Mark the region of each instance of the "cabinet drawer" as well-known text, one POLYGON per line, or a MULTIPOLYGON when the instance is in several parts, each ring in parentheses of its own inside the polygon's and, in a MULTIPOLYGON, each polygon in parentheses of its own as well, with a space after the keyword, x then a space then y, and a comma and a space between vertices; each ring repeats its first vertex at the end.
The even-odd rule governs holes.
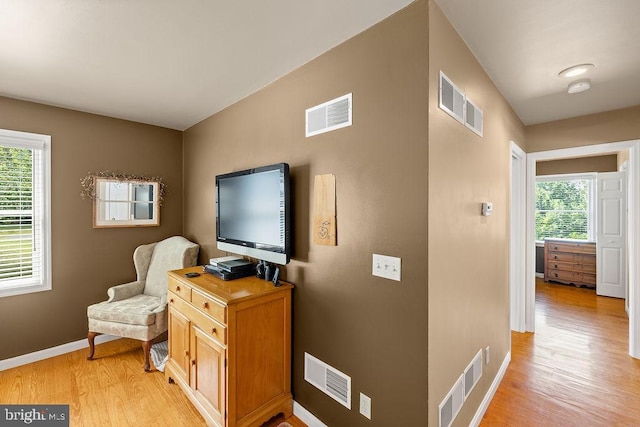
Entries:
POLYGON ((169 276, 168 285, 168 290, 176 295, 177 295, 186 301, 191 301, 191 288, 183 283, 169 276))
POLYGON ((192 323, 196 325, 203 331, 223 345, 226 345, 227 341, 227 331, 226 326, 205 315, 200 309, 195 307, 190 303, 185 301, 181 298, 169 291, 168 296, 168 302, 170 309, 178 311, 183 316, 189 319, 192 323))
POLYGON ((582 265, 578 263, 574 262, 566 262, 551 260, 547 261, 549 270, 559 270, 573 272, 582 272, 582 265))
POLYGON ((213 299, 202 293, 194 289, 191 296, 191 301, 194 307, 212 317, 225 325, 227 323, 226 314, 226 307, 213 299))
POLYGON ((596 281, 596 275, 587 273, 579 272, 566 271, 553 269, 549 269, 548 276, 548 280, 552 280, 580 285, 595 285, 596 281))
POLYGON ((595 245, 591 244, 579 243, 564 243, 548 242, 549 250, 553 251, 564 252, 582 253, 589 254, 595 254, 596 250, 595 245))

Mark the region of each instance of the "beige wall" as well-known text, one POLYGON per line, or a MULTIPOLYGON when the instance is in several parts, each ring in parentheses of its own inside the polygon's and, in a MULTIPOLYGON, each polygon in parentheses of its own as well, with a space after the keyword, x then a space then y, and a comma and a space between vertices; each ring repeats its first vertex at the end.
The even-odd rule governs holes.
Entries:
POLYGON ((640 105, 623 109, 562 120, 526 127, 526 149, 528 153, 612 142, 635 140, 640 138, 640 105))
POLYGON ((475 355, 487 346, 491 348, 490 364, 484 366, 483 376, 466 401, 453 425, 464 426, 469 424, 496 375, 510 347, 509 302, 509 249, 511 140, 521 145, 525 138, 523 125, 501 95, 435 3, 431 1, 429 25, 430 96, 429 101, 429 242, 428 246, 429 380, 429 425, 438 425, 438 406, 475 355), (438 108, 438 78, 440 69, 484 112, 484 137, 479 137, 438 108), (488 217, 481 216, 481 202, 493 202, 494 214, 488 217))
POLYGON ((295 253, 292 262, 284 268, 284 278, 295 284, 293 308, 293 391, 296 400, 329 426, 355 426, 426 425, 427 415, 427 249, 427 131, 428 101, 427 2, 419 1, 400 12, 245 99, 185 131, 185 234, 203 245, 201 261, 220 254, 215 247, 214 175, 281 161, 291 166, 295 229, 294 238, 295 253), (310 227, 313 176, 328 173, 336 175, 338 243, 337 247, 312 245, 310 227), (351 376, 354 408, 348 410, 303 380, 303 352, 307 352, 351 376), (353 92, 353 126, 309 138, 304 137, 304 109, 348 93, 353 92), (371 276, 372 253, 402 257, 402 283, 371 276), (369 421, 358 412, 359 392, 372 397, 373 421, 369 421))
POLYGON ((52 139, 52 291, 0 298, 0 360, 82 339, 87 333, 86 306, 106 299, 106 289, 110 286, 136 279, 131 255, 136 246, 182 232, 182 136, 180 132, 136 123, 0 97, 0 128, 50 135, 52 139), (168 187, 168 193, 161 211, 161 227, 109 229, 92 229, 92 202, 80 198, 80 179, 89 173, 105 170, 163 177, 168 187))
POLYGON ((605 155, 603 156, 594 156, 578 158, 543 161, 536 162, 536 176, 576 173, 597 172, 613 172, 617 171, 618 165, 618 155, 605 155))

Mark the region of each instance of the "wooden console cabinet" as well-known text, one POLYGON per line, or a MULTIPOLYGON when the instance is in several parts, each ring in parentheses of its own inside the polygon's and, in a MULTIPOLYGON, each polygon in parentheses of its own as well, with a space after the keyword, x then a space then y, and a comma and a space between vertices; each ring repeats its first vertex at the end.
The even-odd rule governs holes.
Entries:
POLYGON ((204 417, 208 425, 222 427, 259 426, 281 412, 286 418, 292 414, 291 375, 291 295, 292 285, 282 282, 281 286, 275 287, 272 282, 253 277, 224 281, 202 271, 202 267, 192 267, 169 272, 168 306, 169 358, 165 367, 165 375, 168 381, 177 383, 204 417), (200 272, 200 276, 192 278, 184 277, 187 272, 200 272))
POLYGON ((579 286, 595 287, 596 283, 596 246, 595 242, 566 239, 545 239, 544 255, 545 261, 545 266, 544 281, 552 281, 579 286))

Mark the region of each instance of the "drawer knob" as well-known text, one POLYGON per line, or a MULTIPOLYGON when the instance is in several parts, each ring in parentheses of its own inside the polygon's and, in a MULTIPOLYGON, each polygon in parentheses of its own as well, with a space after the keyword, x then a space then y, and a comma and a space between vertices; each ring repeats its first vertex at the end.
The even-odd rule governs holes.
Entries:
POLYGON ((204 309, 208 309, 209 307, 209 303, 205 301, 204 301, 202 305, 204 309))
POLYGON ((554 274, 557 279, 558 275, 558 274, 556 273, 554 274))
POLYGON ((179 285, 177 286, 176 287, 176 291, 178 291, 178 293, 181 289, 179 285))
POLYGON ((189 355, 189 351, 188 350, 184 350, 184 354, 187 358, 189 355))
POLYGON ((191 363, 194 367, 196 365, 196 361, 194 358, 192 361, 191 359, 191 363))
POLYGON ((216 334, 217 333, 217 329, 214 327, 212 327, 211 332, 212 334, 216 334))

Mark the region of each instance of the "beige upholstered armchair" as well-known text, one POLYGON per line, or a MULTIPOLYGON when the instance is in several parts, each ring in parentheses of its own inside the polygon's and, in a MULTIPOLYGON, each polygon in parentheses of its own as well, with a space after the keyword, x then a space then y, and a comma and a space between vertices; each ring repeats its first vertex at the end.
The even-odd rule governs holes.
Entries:
POLYGON ((150 370, 150 347, 155 338, 167 331, 167 294, 168 284, 167 271, 196 265, 198 256, 199 246, 180 236, 174 236, 159 242, 137 247, 133 255, 137 276, 136 281, 108 288, 109 300, 89 306, 87 310, 88 320, 88 340, 90 349, 88 360, 93 360, 95 348, 94 340, 96 335, 106 334, 141 340, 145 355, 145 372, 150 370))

